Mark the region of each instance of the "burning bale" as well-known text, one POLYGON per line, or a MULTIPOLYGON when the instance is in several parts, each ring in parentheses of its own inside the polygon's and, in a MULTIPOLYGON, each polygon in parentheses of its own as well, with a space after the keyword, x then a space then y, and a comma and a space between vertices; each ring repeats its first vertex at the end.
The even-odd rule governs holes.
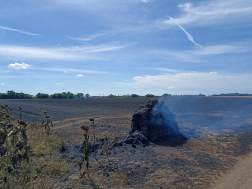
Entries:
POLYGON ((175 116, 170 110, 167 105, 164 101, 154 100, 149 100, 146 105, 142 106, 140 106, 138 110, 134 113, 132 121, 131 130, 129 135, 125 140, 126 143, 136 143, 137 139, 141 139, 140 142, 144 141, 146 143, 146 138, 150 141, 154 141, 161 138, 186 138, 180 133, 177 121, 175 120, 175 116))

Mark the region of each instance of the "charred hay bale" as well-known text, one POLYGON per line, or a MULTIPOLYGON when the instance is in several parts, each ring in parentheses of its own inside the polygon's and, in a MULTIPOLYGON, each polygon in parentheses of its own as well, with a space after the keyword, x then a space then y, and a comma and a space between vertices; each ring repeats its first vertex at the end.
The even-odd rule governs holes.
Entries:
POLYGON ((142 106, 139 107, 139 108, 133 115, 131 128, 130 135, 137 131, 138 132, 145 136, 149 141, 154 141, 162 137, 185 137, 180 133, 179 129, 178 124, 175 118, 177 118, 175 116, 170 110, 165 102, 157 100, 149 100, 146 105, 142 106))

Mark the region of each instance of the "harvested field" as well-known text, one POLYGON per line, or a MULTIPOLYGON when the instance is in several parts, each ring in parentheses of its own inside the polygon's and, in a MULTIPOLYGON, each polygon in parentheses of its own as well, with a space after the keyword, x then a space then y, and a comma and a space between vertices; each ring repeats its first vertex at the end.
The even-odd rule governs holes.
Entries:
POLYGON ((146 103, 148 99, 144 98, 129 98, 121 99, 116 98, 112 99, 73 99, 69 100, 65 99, 61 100, 57 99, 56 100, 52 99, 48 100, 4 100, 0 99, 0 104, 7 104, 11 107, 17 117, 19 114, 18 106, 23 107, 23 112, 24 120, 31 122, 36 122, 36 121, 40 122, 42 118, 42 110, 46 110, 50 115, 54 121, 61 121, 66 119, 73 118, 92 116, 108 116, 122 114, 133 114, 136 109, 142 104, 146 103))
MULTIPOLYGON (((215 181, 220 179, 236 162, 244 157, 251 152, 252 140, 252 102, 251 98, 188 97, 174 97, 169 99, 169 106, 175 115, 182 133, 190 139, 184 140, 171 139, 164 141, 160 141, 154 144, 148 146, 124 144, 113 148, 110 157, 110 161, 104 160, 104 153, 102 149, 98 149, 97 156, 103 163, 107 171, 104 178, 104 170, 99 163, 94 160, 94 153, 91 154, 91 165, 94 177, 99 179, 95 182, 101 188, 208 188, 214 185, 215 181)), ((83 141, 83 133, 79 128, 80 123, 91 126, 90 117, 95 119, 96 138, 103 138, 106 131, 113 133, 119 131, 125 135, 127 135, 130 128, 132 115, 139 106, 145 104, 148 98, 140 98, 138 99, 103 99, 71 100, 0 100, 0 104, 8 104, 18 117, 18 106, 23 107, 23 119, 30 122, 42 121, 42 115, 41 110, 47 110, 54 123, 52 133, 61 137, 67 140, 65 152, 57 155, 71 162, 71 171, 66 178, 66 182, 58 181, 53 181, 58 185, 64 187, 68 186, 80 179, 76 175, 77 170, 75 159, 81 155, 80 148, 83 141)), ((87 180, 77 181, 86 186, 90 184, 87 180)))

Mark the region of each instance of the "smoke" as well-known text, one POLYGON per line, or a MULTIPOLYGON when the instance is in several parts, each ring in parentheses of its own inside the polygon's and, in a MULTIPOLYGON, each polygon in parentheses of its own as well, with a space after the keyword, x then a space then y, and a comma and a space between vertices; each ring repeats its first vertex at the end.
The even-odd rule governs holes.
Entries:
MULTIPOLYGON (((193 137, 203 136, 211 132, 222 134, 229 133, 233 133, 233 134, 241 132, 244 129, 252 126, 252 102, 251 98, 243 98, 221 97, 172 97, 168 98, 160 98, 158 104, 154 107, 153 114, 157 114, 160 113, 166 119, 164 119, 167 125, 172 121, 173 123, 172 115, 176 114, 175 120, 178 124, 181 133, 188 138, 193 137), (163 106, 159 105, 163 102, 163 106)), ((152 120, 158 122, 161 120, 152 120)))
POLYGON ((159 99, 157 103, 153 108, 151 113, 152 117, 151 122, 155 124, 155 125, 159 125, 163 127, 167 127, 167 132, 170 137, 180 137, 184 138, 184 137, 179 130, 178 124, 176 120, 176 116, 171 112, 167 104, 168 103, 161 99, 159 99))

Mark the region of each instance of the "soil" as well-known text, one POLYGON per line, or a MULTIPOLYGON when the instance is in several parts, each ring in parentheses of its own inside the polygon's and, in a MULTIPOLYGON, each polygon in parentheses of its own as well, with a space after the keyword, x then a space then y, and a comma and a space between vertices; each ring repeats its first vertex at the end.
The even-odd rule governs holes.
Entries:
MULTIPOLYGON (((247 155, 251 153, 252 139, 252 100, 248 98, 188 97, 174 97, 169 99, 169 108, 176 114, 176 118, 181 132, 189 138, 185 140, 167 138, 159 140, 149 145, 134 145, 122 143, 111 150, 110 158, 114 163, 110 165, 111 162, 104 163, 109 170, 107 174, 111 174, 117 172, 127 175, 127 185, 120 188, 209 188, 215 186, 215 182, 223 178, 223 182, 230 182, 223 176, 233 169, 234 165, 247 155)), ((71 161, 81 156, 81 145, 83 141, 83 131, 79 129, 79 124, 84 124, 93 127, 89 120, 92 116, 95 120, 96 137, 101 139, 104 138, 105 132, 114 133, 122 133, 126 136, 130 130, 132 115, 137 110, 140 105, 144 105, 149 99, 145 98, 140 98, 136 99, 96 99, 74 100, 0 100, 0 104, 8 104, 18 117, 18 112, 15 107, 21 106, 23 109, 23 119, 30 122, 43 120, 41 110, 47 110, 54 124, 52 130, 53 134, 59 135, 67 140, 66 149, 65 153, 59 153, 59 155, 71 161)), ((100 167, 94 159, 94 153, 91 153, 91 161, 92 169, 96 169, 100 167)), ((97 156, 99 160, 106 159, 103 149, 98 149, 97 156)), ((72 173, 68 177, 69 182, 75 182, 77 178, 72 173)), ((109 188, 115 188, 113 185, 109 188)))
POLYGON ((232 189, 247 189, 252 187, 252 180, 251 176, 252 172, 252 154, 250 154, 236 164, 234 168, 232 170, 228 172, 228 174, 218 181, 214 188, 215 189, 227 189, 225 188, 232 189))

